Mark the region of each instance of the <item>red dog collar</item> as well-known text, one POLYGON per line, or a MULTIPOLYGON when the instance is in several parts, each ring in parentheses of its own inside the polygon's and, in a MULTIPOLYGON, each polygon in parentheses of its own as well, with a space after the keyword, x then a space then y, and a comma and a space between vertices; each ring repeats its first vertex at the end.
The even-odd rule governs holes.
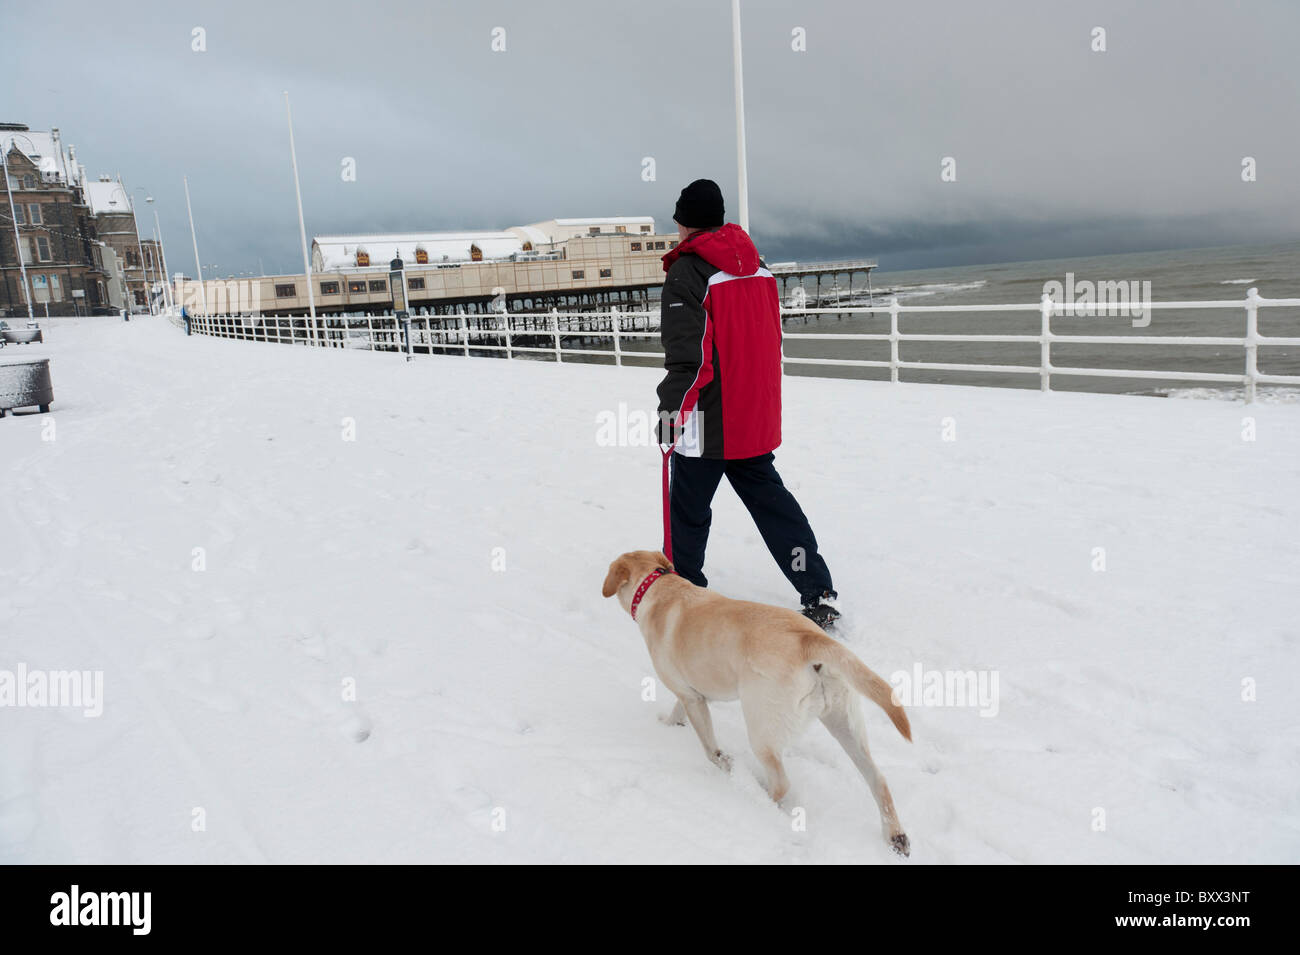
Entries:
POLYGON ((661 577, 673 572, 662 568, 658 568, 649 575, 639 586, 631 602, 630 611, 632 619, 635 620, 639 604, 652 584, 661 577))

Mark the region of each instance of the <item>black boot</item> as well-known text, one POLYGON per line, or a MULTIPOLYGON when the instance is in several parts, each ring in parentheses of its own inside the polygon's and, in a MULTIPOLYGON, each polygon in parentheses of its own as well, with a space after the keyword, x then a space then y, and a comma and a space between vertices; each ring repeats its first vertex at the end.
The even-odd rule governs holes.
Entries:
POLYGON ((814 622, 824 630, 829 630, 836 620, 840 619, 841 615, 837 602, 837 592, 825 590, 822 594, 804 598, 802 604, 802 613, 814 622))

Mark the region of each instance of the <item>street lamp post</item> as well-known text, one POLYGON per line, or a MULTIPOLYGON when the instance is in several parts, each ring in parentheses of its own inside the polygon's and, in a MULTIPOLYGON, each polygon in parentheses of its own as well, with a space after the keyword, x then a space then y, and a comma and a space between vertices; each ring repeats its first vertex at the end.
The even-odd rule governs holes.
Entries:
MULTIPOLYGON (((146 293, 146 299, 149 299, 148 288, 148 276, 144 260, 142 244, 139 237, 138 222, 135 217, 134 206, 119 174, 118 181, 118 189, 123 195, 132 216, 133 224, 137 240, 137 251, 139 258, 139 266, 142 276, 142 280, 146 293)), ((150 309, 152 314, 152 305, 150 309)))
POLYGON ((202 305, 205 315, 207 312, 206 293, 201 264, 197 247, 197 241, 188 186, 187 176, 183 178, 189 220, 191 227, 193 246, 202 305))
MULTIPOLYGON (((162 243, 162 235, 156 206, 152 211, 155 219, 154 237, 164 280, 163 284, 164 292, 164 306, 170 309, 174 309, 175 301, 170 284, 170 274, 166 263, 164 247, 162 243)), ((146 201, 152 205, 154 201, 152 197, 147 197, 146 201)))
POLYGON ((33 306, 27 278, 23 253, 8 169, 8 154, 15 138, 11 135, 8 139, 8 145, 3 146, 4 172, 6 188, 14 232, 15 244, 15 254, 19 263, 24 297, 27 307, 29 321, 34 320, 33 306))
MULTIPOLYGON (((153 250, 151 255, 152 265, 151 271, 153 277, 148 279, 150 286, 147 296, 151 314, 155 314, 154 309, 153 286, 158 284, 159 267, 157 239, 155 235, 153 250)), ((131 192, 139 192, 144 194, 144 200, 151 205, 154 201, 148 190, 143 187, 135 187, 131 192)), ((135 216, 133 202, 132 204, 133 218, 137 227, 137 238, 140 239, 138 227, 138 217, 135 216)), ((166 303, 166 296, 164 290, 164 306, 166 303)))

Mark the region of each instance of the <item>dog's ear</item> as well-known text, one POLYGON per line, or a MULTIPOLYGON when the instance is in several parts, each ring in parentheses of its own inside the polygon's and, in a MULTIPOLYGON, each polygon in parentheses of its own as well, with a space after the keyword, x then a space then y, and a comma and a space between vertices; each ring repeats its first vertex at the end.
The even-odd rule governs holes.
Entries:
POLYGON ((614 595, 617 591, 630 577, 627 555, 623 555, 611 563, 602 588, 602 596, 608 598, 614 595))

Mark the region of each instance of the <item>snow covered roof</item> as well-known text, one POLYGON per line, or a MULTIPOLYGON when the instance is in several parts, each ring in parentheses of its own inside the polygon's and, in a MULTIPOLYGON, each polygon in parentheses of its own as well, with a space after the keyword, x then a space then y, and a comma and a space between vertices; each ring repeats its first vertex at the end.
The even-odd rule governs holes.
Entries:
POLYGON ((617 226, 625 226, 628 234, 639 234, 643 225, 654 231, 653 217, 620 217, 558 219, 494 231, 443 232, 316 236, 313 240, 312 262, 314 271, 327 271, 357 267, 357 251, 368 253, 370 261, 368 267, 386 266, 393 257, 401 257, 407 265, 416 264, 416 249, 421 248, 428 253, 429 264, 473 261, 471 246, 478 247, 484 261, 509 259, 512 255, 524 251, 524 243, 531 243, 535 247, 589 234, 592 228, 601 227, 602 233, 613 235, 617 226))
POLYGON ((73 185, 79 183, 79 169, 59 138, 57 129, 49 131, 5 129, 0 131, 0 142, 4 142, 4 149, 15 148, 25 155, 40 171, 43 178, 73 185))
POLYGON ((617 234, 621 228, 623 233, 634 234, 654 233, 654 218, 646 216, 612 216, 614 217, 560 218, 530 224, 524 228, 530 229, 542 234, 546 237, 543 241, 553 243, 562 242, 570 238, 592 234, 593 229, 602 234, 617 234))
POLYGON ((580 218, 559 218, 552 220, 555 224, 565 226, 579 226, 583 227, 599 225, 634 225, 649 224, 653 227, 654 221, 653 217, 634 216, 616 216, 614 217, 580 218))
POLYGON ((482 231, 478 232, 443 232, 332 236, 318 236, 313 239, 313 269, 323 271, 357 267, 357 252, 365 252, 370 258, 369 267, 386 266, 393 257, 401 257, 407 265, 416 263, 416 248, 426 251, 430 264, 473 261, 472 247, 477 247, 483 260, 506 259, 522 250, 524 239, 510 231, 482 231))
POLYGON ((517 235, 526 242, 530 242, 535 246, 549 243, 551 240, 546 232, 533 226, 514 226, 507 230, 517 235))
POLYGON ((126 214, 132 211, 130 199, 118 181, 101 181, 91 181, 83 183, 83 191, 92 215, 113 214, 126 214))

